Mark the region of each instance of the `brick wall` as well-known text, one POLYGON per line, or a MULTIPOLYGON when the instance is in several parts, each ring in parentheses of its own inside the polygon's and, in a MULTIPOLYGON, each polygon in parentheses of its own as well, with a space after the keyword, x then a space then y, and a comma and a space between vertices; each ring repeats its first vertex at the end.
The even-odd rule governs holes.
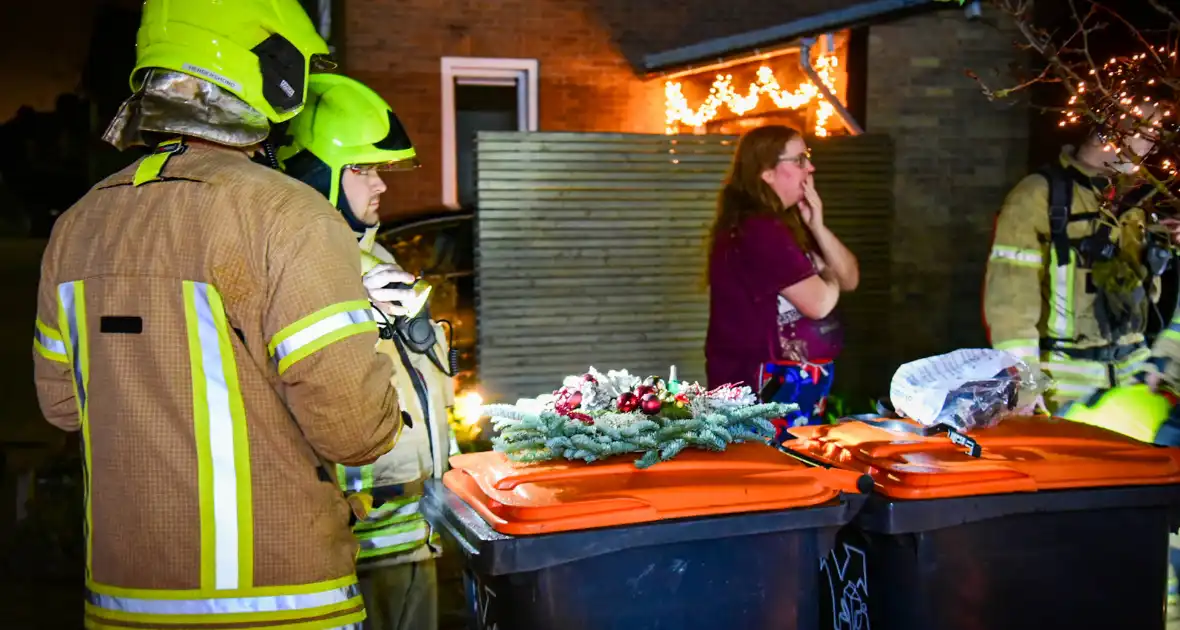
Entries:
POLYGON ((401 117, 417 147, 424 166, 413 174, 397 173, 387 179, 391 191, 382 202, 387 215, 407 214, 441 202, 441 96, 440 57, 451 56, 538 58, 540 64, 539 126, 548 131, 592 131, 661 132, 663 127, 663 96, 660 82, 642 82, 612 43, 612 34, 581 2, 533 0, 476 0, 440 3, 432 0, 372 0, 347 4, 345 71, 383 94, 401 117))
POLYGON ((985 344, 980 305, 981 285, 994 217, 1007 191, 1028 171, 1028 109, 1017 104, 989 102, 965 72, 968 68, 986 80, 1009 81, 1009 65, 1021 58, 1013 45, 1017 36, 1009 21, 986 8, 982 19, 970 22, 958 8, 922 14, 869 28, 867 131, 889 133, 896 142, 895 215, 893 254, 893 353, 899 362, 958 348, 985 344))
POLYGON ((387 178, 391 191, 383 201, 386 215, 402 215, 441 203, 441 116, 440 57, 451 56, 536 58, 540 63, 539 125, 543 131, 611 131, 661 133, 664 125, 663 82, 658 79, 643 80, 634 69, 644 55, 713 38, 746 32, 806 15, 853 4, 860 0, 797 0, 793 2, 767 2, 763 0, 543 0, 469 0, 446 2, 427 0, 350 0, 345 4, 341 38, 345 72, 377 89, 399 112, 419 150, 424 167, 412 175, 398 174, 387 178))

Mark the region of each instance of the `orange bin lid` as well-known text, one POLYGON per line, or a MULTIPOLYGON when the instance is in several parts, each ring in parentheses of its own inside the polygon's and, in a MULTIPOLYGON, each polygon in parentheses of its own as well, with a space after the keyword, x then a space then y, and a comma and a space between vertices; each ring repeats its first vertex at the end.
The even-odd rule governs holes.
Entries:
POLYGON ((945 434, 926 437, 889 430, 853 420, 842 424, 792 428, 791 433, 798 438, 783 445, 824 462, 871 475, 878 493, 898 499, 928 499, 1049 490, 1180 483, 1180 449, 1155 446, 1097 427, 1046 416, 1012 417, 996 426, 969 433, 983 447, 980 458, 971 457, 963 446, 953 444, 945 434))
POLYGON ((517 465, 498 452, 480 452, 451 457, 451 470, 444 475, 443 484, 479 513, 495 530, 508 535, 530 535, 597 528, 681 518, 808 507, 827 503, 844 491, 854 492, 861 473, 806 465, 764 444, 738 443, 719 453, 693 449, 646 469, 635 468, 636 455, 624 455, 589 464, 568 461, 517 465))

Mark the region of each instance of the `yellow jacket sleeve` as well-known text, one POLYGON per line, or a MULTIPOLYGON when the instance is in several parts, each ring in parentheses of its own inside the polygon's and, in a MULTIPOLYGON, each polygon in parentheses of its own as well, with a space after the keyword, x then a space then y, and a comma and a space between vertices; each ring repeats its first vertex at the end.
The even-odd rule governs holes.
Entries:
POLYGON ((1007 351, 1035 367, 1039 364, 1040 333, 1038 328, 1045 305, 1043 290, 1047 264, 1053 264, 1048 244, 1048 184, 1040 175, 1031 175, 1020 182, 1006 198, 997 219, 994 238, 986 268, 983 303, 990 344, 995 348, 1007 351))
POLYGON ((326 461, 354 467, 372 462, 393 448, 402 427, 399 401, 390 381, 392 366, 389 358, 374 349, 379 335, 361 279, 360 262, 355 239, 343 220, 325 215, 302 225, 280 225, 271 239, 268 261, 269 301, 263 322, 269 353, 277 365, 281 393, 312 448, 326 461))

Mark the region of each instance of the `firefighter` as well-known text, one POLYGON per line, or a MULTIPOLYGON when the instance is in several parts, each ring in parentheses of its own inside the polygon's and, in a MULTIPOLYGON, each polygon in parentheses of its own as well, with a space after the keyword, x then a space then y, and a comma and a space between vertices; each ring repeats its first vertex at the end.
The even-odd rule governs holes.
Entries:
POLYGON ((58 220, 44 254, 37 305, 34 350, 36 389, 46 420, 67 431, 81 431, 84 467, 86 628, 245 627, 358 628, 365 615, 355 572, 356 542, 349 529, 350 509, 331 476, 336 465, 360 466, 374 461, 393 447, 402 425, 389 357, 374 350, 379 334, 369 303, 395 314, 411 294, 379 287, 413 278, 385 266, 362 280, 355 241, 334 208, 316 192, 275 170, 267 141, 271 125, 292 118, 303 107, 308 77, 329 50, 297 0, 145 0, 131 85, 134 90, 103 137, 119 149, 144 143, 151 154, 96 185, 58 220))
MULTIPOLYGON (((1066 419, 1114 431, 1142 441, 1170 447, 1180 447, 1180 411, 1174 395, 1155 392, 1149 384, 1134 384, 1098 390, 1086 398, 1075 401, 1062 416, 1066 419)), ((1180 594, 1180 537, 1173 531, 1170 535, 1169 554, 1169 576, 1167 584, 1167 606, 1169 619, 1176 617, 1180 594)))
POLYGON ((1075 401, 1063 417, 1070 420, 1114 431, 1144 442, 1156 442, 1168 446, 1180 445, 1174 436, 1179 428, 1174 422, 1168 422, 1172 415, 1174 405, 1166 396, 1153 392, 1147 384, 1134 384, 1107 389, 1098 390, 1086 398, 1075 401))
MULTIPOLYGON (((458 452, 447 420, 447 411, 455 402, 449 363, 449 348, 440 326, 429 319, 423 297, 408 307, 416 311, 389 323, 377 349, 390 356, 395 366, 393 381, 408 419, 397 447, 370 466, 338 466, 338 479, 359 514, 353 530, 361 545, 357 569, 368 613, 367 629, 423 630, 437 627, 437 584, 435 559, 441 552, 440 542, 418 508, 424 480, 443 475, 449 455, 458 452)), ((278 152, 286 173, 311 185, 335 205, 358 239, 365 268, 393 258, 375 242, 380 196, 386 189, 378 171, 414 168, 418 163, 414 147, 391 107, 375 92, 358 81, 339 75, 316 75, 310 80, 307 107, 289 125, 290 144, 278 152)))
MULTIPOLYGON (((1148 133, 1125 139, 1126 149, 1112 149, 1113 139, 1100 129, 1078 148, 1064 147, 1058 160, 1022 180, 1008 195, 999 213, 987 268, 984 293, 984 313, 991 344, 1050 374, 1056 386, 1045 400, 1051 412, 1062 413, 1069 403, 1103 389, 1147 379, 1154 383, 1171 367, 1169 357, 1180 356, 1180 343, 1166 344, 1161 340, 1154 355, 1145 336, 1150 308, 1154 308, 1161 292, 1160 277, 1172 258, 1170 244, 1148 236, 1148 217, 1139 205, 1152 188, 1145 186, 1120 196, 1121 204, 1107 203, 1117 176, 1134 173, 1136 160, 1149 154, 1154 145, 1148 133)), ((1157 109, 1148 107, 1147 122, 1158 117, 1157 109)), ((1175 322, 1176 336, 1180 340, 1180 322, 1175 322)))

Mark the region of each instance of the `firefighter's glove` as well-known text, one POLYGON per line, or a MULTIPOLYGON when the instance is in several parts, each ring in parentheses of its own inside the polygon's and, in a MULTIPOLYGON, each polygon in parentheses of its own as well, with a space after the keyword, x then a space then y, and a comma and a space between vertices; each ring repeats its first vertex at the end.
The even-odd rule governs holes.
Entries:
POLYGON ((397 317, 409 314, 410 310, 416 302, 416 295, 410 287, 415 281, 414 276, 390 264, 383 264, 375 267, 363 276, 363 283, 374 306, 389 317, 397 317), (388 288, 389 284, 402 283, 406 288, 388 288))
POLYGON ((357 521, 365 521, 373 508, 373 496, 367 492, 358 492, 347 495, 346 499, 357 521))

